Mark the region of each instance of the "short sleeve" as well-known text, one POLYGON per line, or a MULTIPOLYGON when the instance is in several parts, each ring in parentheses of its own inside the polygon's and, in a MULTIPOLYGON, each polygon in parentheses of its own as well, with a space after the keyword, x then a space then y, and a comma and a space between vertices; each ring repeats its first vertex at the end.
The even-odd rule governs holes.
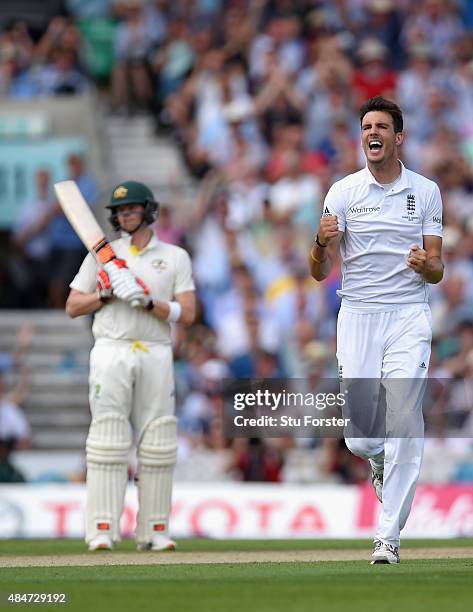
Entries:
POLYGON ((336 215, 338 220, 338 230, 344 232, 345 230, 346 217, 345 212, 345 203, 343 199, 339 183, 337 182, 332 185, 327 194, 324 201, 322 216, 336 215))
POLYGON ((31 428, 23 412, 16 404, 6 398, 3 402, 1 409, 1 417, 0 438, 25 438, 31 436, 31 428))
POLYGON ((180 248, 179 251, 176 263, 177 270, 176 271, 176 276, 174 288, 174 294, 176 294, 195 290, 192 272, 192 267, 190 258, 187 252, 180 248))
POLYGON ((83 262, 77 274, 70 284, 70 288, 85 293, 91 293, 96 289, 97 277, 97 264, 91 253, 88 253, 83 262))
POLYGON ((426 208, 423 220, 422 229, 422 235, 432 235, 442 237, 443 234, 442 229, 442 203, 440 191, 436 184, 430 195, 426 208))

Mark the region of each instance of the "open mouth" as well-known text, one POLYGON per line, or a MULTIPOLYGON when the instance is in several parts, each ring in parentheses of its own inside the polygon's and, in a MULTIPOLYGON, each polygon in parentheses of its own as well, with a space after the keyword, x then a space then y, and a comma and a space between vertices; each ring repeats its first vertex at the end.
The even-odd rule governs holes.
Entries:
POLYGON ((382 147, 383 146, 381 141, 379 140, 373 140, 369 142, 368 146, 371 152, 372 151, 379 151, 382 147))

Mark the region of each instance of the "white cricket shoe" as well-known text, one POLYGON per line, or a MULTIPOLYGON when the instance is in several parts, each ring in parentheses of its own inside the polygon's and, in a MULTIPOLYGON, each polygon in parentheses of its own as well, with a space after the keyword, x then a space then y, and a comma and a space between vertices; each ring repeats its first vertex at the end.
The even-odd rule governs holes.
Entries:
POLYGON ((374 549, 372 555, 372 559, 371 564, 399 564, 400 562, 399 548, 382 542, 378 540, 374 540, 374 549))
POLYGON ((161 535, 153 535, 151 542, 137 545, 137 550, 142 551, 171 551, 175 550, 177 546, 176 542, 167 536, 161 535))
POLYGON ((372 483, 377 498, 382 504, 383 482, 383 472, 378 472, 372 469, 371 479, 372 483))
POLYGON ((107 535, 101 534, 92 539, 89 544, 89 551, 102 550, 113 550, 113 543, 111 537, 107 535))

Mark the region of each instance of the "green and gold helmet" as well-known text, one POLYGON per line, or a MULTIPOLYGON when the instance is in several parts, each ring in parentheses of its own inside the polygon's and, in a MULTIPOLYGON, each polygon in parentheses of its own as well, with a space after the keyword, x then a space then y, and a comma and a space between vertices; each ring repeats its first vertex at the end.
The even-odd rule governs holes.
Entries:
POLYGON ((106 206, 112 213, 109 220, 115 230, 119 231, 120 227, 117 219, 116 212, 117 207, 127 204, 141 204, 144 208, 143 219, 148 225, 152 224, 155 220, 159 210, 159 204, 154 200, 154 196, 152 192, 147 186, 140 182, 130 180, 121 183, 113 189, 110 201, 106 206))

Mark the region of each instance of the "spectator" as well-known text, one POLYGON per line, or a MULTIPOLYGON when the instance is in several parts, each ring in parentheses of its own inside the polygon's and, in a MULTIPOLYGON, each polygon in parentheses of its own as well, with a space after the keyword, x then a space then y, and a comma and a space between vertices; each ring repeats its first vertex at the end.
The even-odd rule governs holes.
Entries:
POLYGON ((176 224, 174 221, 174 212, 170 205, 165 204, 161 204, 159 210, 159 217, 155 224, 151 226, 161 240, 179 246, 183 246, 185 241, 185 236, 184 229, 176 224))
POLYGON ((25 283, 21 288, 19 296, 19 306, 27 308, 34 307, 45 307, 47 302, 48 272, 48 265, 51 249, 47 225, 52 210, 54 206, 54 201, 51 190, 50 171, 41 167, 36 173, 36 197, 22 207, 15 221, 12 240, 13 244, 19 251, 22 257, 25 268, 25 283))
POLYGON ((70 95, 81 94, 88 90, 88 85, 86 77, 78 68, 78 58, 75 50, 67 47, 54 47, 50 53, 48 61, 44 67, 35 74, 35 81, 37 84, 39 94, 47 96, 54 95, 70 95))
POLYGON ((388 99, 394 99, 396 88, 396 73, 385 66, 389 56, 389 50, 378 38, 367 38, 361 42, 358 52, 358 56, 360 61, 360 67, 355 71, 352 83, 355 94, 355 106, 359 107, 363 102, 372 97, 378 96, 382 96, 388 99))
POLYGON ((269 192, 269 200, 273 214, 278 218, 287 222, 291 222, 311 228, 315 233, 321 213, 321 186, 317 178, 310 174, 304 172, 302 164, 302 156, 295 152, 287 152, 285 163, 286 171, 284 176, 274 183, 269 192))
POLYGON ((185 20, 177 18, 170 21, 168 27, 166 40, 161 45, 152 59, 152 68, 155 73, 157 82, 157 94, 159 102, 160 109, 163 101, 171 94, 177 91, 183 82, 185 77, 189 74, 194 62, 194 53, 191 45, 189 28, 185 20))
POLYGON ((115 42, 115 50, 116 62, 113 68, 111 80, 111 102, 113 110, 126 113, 150 108, 153 96, 153 91, 149 65, 149 55, 153 48, 162 41, 164 27, 159 14, 154 11, 154 7, 143 6, 138 0, 127 0, 121 3, 121 8, 123 20, 117 28, 115 42), (157 19, 161 28, 156 27, 157 19))
POLYGON ((30 68, 33 50, 33 43, 25 24, 20 22, 15 24, 11 29, 0 33, 0 94, 3 96, 9 96, 13 98, 29 98, 38 94, 38 88, 32 77, 30 68))
MULTIPOLYGON (((85 248, 77 235, 57 204, 51 214, 52 218, 48 227, 48 233, 51 246, 49 271, 50 277, 48 295, 49 293, 49 305, 53 308, 63 308, 69 291, 68 285, 80 266, 85 254, 85 248)), ((70 179, 76 181, 79 189, 87 202, 93 207, 98 194, 98 188, 97 183, 92 173, 86 170, 82 155, 74 153, 69 156, 67 161, 70 179)))
POLYGON ((364 31, 371 33, 376 33, 376 36, 390 52, 389 61, 391 68, 396 69, 402 68, 404 61, 404 51, 401 40, 401 30, 402 22, 400 14, 393 0, 368 0, 367 5, 367 19, 364 24, 364 31))
POLYGON ((441 75, 436 67, 432 49, 429 43, 417 43, 408 49, 408 60, 406 68, 400 74, 397 83, 396 96, 403 109, 406 124, 406 128, 414 128, 417 122, 425 111, 425 94, 426 90, 437 85, 443 85, 441 75))
POLYGON ((9 392, 7 392, 3 374, 0 370, 0 483, 24 482, 24 477, 12 464, 10 460, 10 454, 15 449, 19 450, 31 447, 31 431, 28 422, 19 405, 25 398, 28 392, 29 381, 25 372, 22 373, 20 380, 16 386, 9 392))
POLYGON ((417 43, 431 43, 435 58, 439 61, 448 63, 452 58, 452 50, 451 45, 463 34, 463 26, 456 12, 455 3, 451 0, 422 0, 419 11, 406 18, 402 34, 405 46, 408 48, 417 43))
POLYGON ((284 460, 281 451, 274 445, 270 445, 267 440, 263 440, 259 438, 242 438, 235 439, 233 448, 235 453, 233 461, 228 467, 228 471, 235 470, 242 481, 249 482, 261 481, 270 482, 280 482, 284 460))
POLYGON ((67 50, 72 53, 76 62, 81 55, 81 39, 78 30, 73 22, 66 17, 62 16, 57 16, 52 18, 46 31, 40 39, 35 48, 34 53, 36 60, 42 65, 47 64, 54 53, 57 49, 67 50))

